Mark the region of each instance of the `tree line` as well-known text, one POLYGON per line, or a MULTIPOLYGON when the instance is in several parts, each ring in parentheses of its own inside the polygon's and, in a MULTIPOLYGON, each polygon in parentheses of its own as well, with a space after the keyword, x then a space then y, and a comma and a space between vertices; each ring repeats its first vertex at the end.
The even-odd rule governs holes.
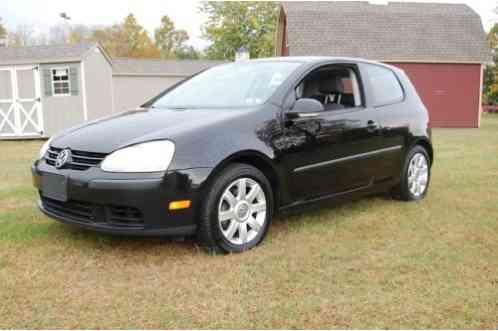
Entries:
POLYGON ((77 43, 86 42, 99 42, 112 57, 153 58, 178 59, 234 59, 236 51, 243 46, 248 49, 252 58, 272 56, 274 47, 274 35, 278 13, 278 4, 274 2, 225 2, 207 1, 200 4, 198 10, 206 16, 206 21, 201 27, 202 37, 211 43, 205 50, 199 50, 188 44, 189 38, 187 31, 176 28, 174 22, 166 15, 162 16, 159 25, 151 34, 138 22, 136 17, 131 13, 120 22, 109 26, 91 26, 80 24, 71 24, 66 21, 51 27, 47 34, 43 33, 35 34, 33 26, 25 24, 17 26, 15 30, 7 30, 0 17, 0 39, 7 38, 9 47, 49 44, 77 43))
POLYGON ((498 104, 498 23, 496 23, 489 32, 487 36, 487 40, 492 52, 493 56, 493 63, 487 65, 484 72, 483 83, 483 102, 486 104, 498 104))

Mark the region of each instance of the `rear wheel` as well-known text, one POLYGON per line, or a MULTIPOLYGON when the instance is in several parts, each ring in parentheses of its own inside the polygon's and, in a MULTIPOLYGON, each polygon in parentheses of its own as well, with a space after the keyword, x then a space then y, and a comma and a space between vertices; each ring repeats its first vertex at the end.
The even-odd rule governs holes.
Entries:
POLYGON ((272 189, 264 174, 252 166, 243 164, 233 164, 228 167, 215 178, 208 191, 201 213, 197 236, 199 244, 204 248, 210 251, 221 252, 241 252, 249 249, 260 243, 266 234, 272 216, 273 206, 272 189))
POLYGON ((421 146, 417 145, 410 150, 406 157, 402 173, 400 184, 394 189, 395 196, 405 201, 409 201, 420 200, 424 198, 428 189, 430 181, 430 159, 426 150, 421 146))

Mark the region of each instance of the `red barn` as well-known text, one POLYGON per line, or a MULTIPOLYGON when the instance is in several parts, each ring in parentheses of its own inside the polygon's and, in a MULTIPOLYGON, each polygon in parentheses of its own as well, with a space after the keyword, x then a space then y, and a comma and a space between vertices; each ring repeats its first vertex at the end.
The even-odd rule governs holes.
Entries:
POLYGON ((310 55, 360 57, 389 63, 404 69, 411 79, 429 110, 432 127, 479 127, 481 110, 481 100, 483 65, 491 61, 491 52, 487 45, 485 35, 479 15, 465 4, 420 3, 395 2, 386 4, 371 4, 367 2, 349 1, 332 1, 328 2, 284 2, 281 7, 276 36, 276 56, 306 56, 310 55))

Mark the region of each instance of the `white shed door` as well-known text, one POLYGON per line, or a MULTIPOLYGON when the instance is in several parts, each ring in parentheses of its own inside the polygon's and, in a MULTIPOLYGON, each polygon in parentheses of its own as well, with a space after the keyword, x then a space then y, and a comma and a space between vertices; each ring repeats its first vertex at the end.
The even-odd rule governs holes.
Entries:
POLYGON ((9 68, 0 68, 0 137, 42 136, 43 132, 43 116, 42 112, 39 71, 37 67, 11 67, 9 68))

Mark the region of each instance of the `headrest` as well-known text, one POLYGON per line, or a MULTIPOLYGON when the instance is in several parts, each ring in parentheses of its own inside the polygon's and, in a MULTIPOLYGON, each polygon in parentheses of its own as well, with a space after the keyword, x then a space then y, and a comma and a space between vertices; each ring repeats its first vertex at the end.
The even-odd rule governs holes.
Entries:
POLYGON ((340 94, 344 93, 344 86, 342 81, 343 80, 338 77, 331 77, 320 81, 319 92, 323 94, 340 94))

